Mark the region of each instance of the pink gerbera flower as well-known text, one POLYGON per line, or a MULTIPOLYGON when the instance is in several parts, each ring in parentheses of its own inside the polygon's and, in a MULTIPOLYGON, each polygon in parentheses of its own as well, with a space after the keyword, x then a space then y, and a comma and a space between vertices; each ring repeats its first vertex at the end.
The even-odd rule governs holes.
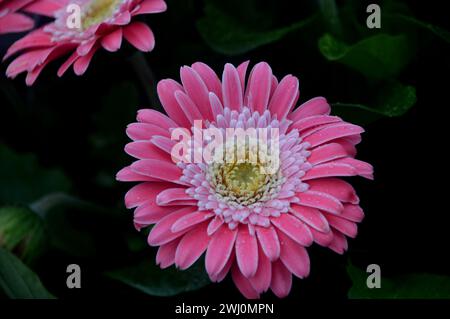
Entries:
MULTIPOLYGON (((125 151, 139 160, 117 173, 117 180, 142 182, 129 190, 125 197, 126 207, 135 209, 134 222, 137 229, 154 224, 147 239, 150 246, 159 246, 156 261, 163 269, 173 264, 182 269, 188 268, 205 252, 205 268, 212 281, 219 282, 230 272, 236 286, 246 298, 256 298, 269 288, 279 297, 285 297, 291 289, 292 274, 302 279, 309 275, 310 263, 306 248, 315 242, 342 254, 347 248, 347 237, 356 237, 358 223, 364 218, 358 197, 350 184, 338 177, 359 176, 373 179, 372 165, 355 159, 355 145, 361 141, 362 128, 330 115, 330 106, 322 96, 312 99, 294 109, 299 97, 299 86, 297 77, 288 74, 279 83, 266 62, 259 63, 252 70, 246 82, 247 61, 237 68, 226 63, 221 81, 207 65, 198 63, 181 68, 181 84, 169 78, 158 83, 158 94, 168 116, 150 109, 139 110, 137 118, 138 122, 128 125, 127 134, 134 141, 125 146, 125 151), (271 172, 262 170, 263 162, 240 161, 221 163, 203 161, 198 163, 172 162, 173 148, 176 142, 170 138, 173 130, 180 127, 195 131, 194 120, 203 120, 203 128, 216 128, 225 135, 226 128, 276 128, 279 132, 279 169, 271 172)), ((244 143, 243 147, 246 155, 254 151, 244 143)))
POLYGON ((98 49, 103 48, 111 52, 117 51, 121 46, 123 37, 140 51, 149 52, 154 48, 155 41, 154 36, 150 28, 142 22, 132 21, 133 17, 138 15, 162 12, 166 10, 165 0, 38 0, 27 9, 31 12, 55 18, 54 21, 32 32, 16 42, 9 49, 4 59, 19 52, 21 53, 8 67, 6 72, 7 76, 13 78, 23 72, 27 72, 26 83, 31 86, 44 67, 50 62, 72 52, 71 56, 62 64, 58 71, 58 76, 62 76, 71 65, 77 75, 82 75, 86 70, 94 54, 98 49), (79 12, 80 19, 76 20, 77 8, 79 12))
POLYGON ((26 31, 30 29, 34 26, 33 20, 19 11, 26 6, 34 0, 0 0, 0 34, 26 31))

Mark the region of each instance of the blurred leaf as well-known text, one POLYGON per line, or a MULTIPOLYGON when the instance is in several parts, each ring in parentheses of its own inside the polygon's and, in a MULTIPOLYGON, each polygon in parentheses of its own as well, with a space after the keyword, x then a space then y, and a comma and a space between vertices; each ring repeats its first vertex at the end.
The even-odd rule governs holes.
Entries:
POLYGON ((53 193, 42 198, 32 205, 32 209, 44 218, 50 242, 53 247, 72 256, 83 257, 92 257, 97 255, 100 251, 105 250, 103 245, 116 245, 115 249, 117 254, 120 249, 118 242, 123 239, 120 235, 121 227, 123 224, 116 214, 114 209, 105 209, 94 204, 63 193, 53 193), (108 236, 111 232, 115 232, 116 236, 108 236), (102 226, 100 229, 98 225, 102 226))
POLYGON ((259 30, 243 24, 235 17, 220 9, 210 1, 207 1, 205 8, 205 16, 198 21, 197 26, 200 33, 209 46, 214 50, 220 53, 228 55, 236 55, 248 52, 261 46, 278 41, 286 35, 294 31, 296 31, 306 26, 316 19, 316 15, 288 26, 266 30, 259 30))
POLYGON ((381 287, 377 288, 369 289, 366 282, 369 275, 370 274, 350 264, 347 267, 347 271, 353 283, 351 288, 348 293, 349 299, 446 299, 450 298, 450 277, 438 275, 422 273, 414 273, 389 278, 384 277, 381 273, 381 287))
POLYGON ((382 117, 396 117, 401 116, 407 112, 416 102, 416 89, 412 86, 406 86, 396 82, 392 83, 390 82, 380 93, 374 101, 373 106, 368 106, 356 103, 332 103, 332 107, 333 113, 340 116, 344 119, 348 121, 360 124, 366 124, 374 121, 382 117))
POLYGON ((171 296, 190 291, 196 290, 209 284, 210 281, 206 273, 202 262, 198 262, 186 270, 182 271, 173 267, 166 269, 161 269, 153 262, 146 261, 134 266, 122 269, 112 271, 107 273, 108 276, 122 282, 147 294, 157 296, 171 296))
POLYGON ((42 168, 39 164, 34 154, 17 154, 5 146, 0 144, 0 161, 2 164, 0 167, 0 203, 13 204, 27 204, 50 192, 59 191, 67 191, 70 187, 70 182, 60 170, 42 168))
POLYGON ((433 24, 421 21, 413 17, 401 14, 387 14, 382 17, 386 18, 391 19, 398 22, 399 21, 403 21, 408 23, 414 26, 422 28, 432 33, 444 41, 448 43, 450 43, 450 32, 440 27, 433 25, 433 24))
POLYGON ((124 82, 119 84, 114 85, 108 94, 103 98, 102 107, 93 117, 94 126, 96 129, 95 133, 91 136, 90 140, 92 147, 92 152, 95 158, 101 161, 101 167, 98 171, 96 178, 97 183, 105 187, 109 187, 115 185, 115 175, 117 168, 125 164, 128 159, 127 154, 123 151, 123 147, 128 140, 125 131, 127 124, 131 123, 135 119, 138 106, 139 105, 138 92, 135 86, 130 82, 124 82))
POLYGON ((37 275, 24 264, 15 256, 6 250, 1 248, 0 249, 0 286, 7 296, 14 299, 53 299, 54 297, 45 289, 37 275))
POLYGON ((318 2, 322 16, 325 22, 328 26, 328 30, 334 34, 338 34, 338 35, 342 33, 342 26, 340 20, 338 8, 335 0, 319 0, 318 2))
POLYGON ((0 208, 0 247, 4 248, 9 251, 13 251, 26 263, 31 263, 38 257, 45 247, 46 241, 46 236, 44 224, 41 218, 35 213, 26 207, 7 206, 0 208))
POLYGON ((390 78, 396 75, 410 62, 414 55, 414 47, 405 35, 398 35, 378 34, 360 41, 352 45, 348 45, 329 34, 325 34, 319 40, 319 49, 323 56, 330 61, 336 61, 364 74, 368 78, 377 80, 390 78))

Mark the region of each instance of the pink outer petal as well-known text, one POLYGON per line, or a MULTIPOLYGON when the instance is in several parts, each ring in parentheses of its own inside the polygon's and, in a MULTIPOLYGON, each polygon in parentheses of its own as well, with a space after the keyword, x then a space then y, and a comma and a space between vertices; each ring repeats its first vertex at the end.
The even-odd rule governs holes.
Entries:
POLYGON ((169 187, 174 184, 158 182, 145 182, 136 185, 129 190, 125 196, 125 204, 127 208, 133 208, 142 204, 147 201, 151 199, 155 199, 157 195, 163 190, 169 187))
POLYGON ((178 126, 172 119, 161 113, 157 111, 150 109, 142 109, 138 111, 137 118, 138 121, 144 123, 152 124, 160 127, 168 131, 172 128, 177 128, 178 126))
POLYGON ((73 64, 79 57, 78 52, 77 54, 76 49, 70 56, 60 67, 57 72, 58 77, 62 77, 64 74, 73 64))
POLYGON ((143 0, 139 5, 139 9, 134 13, 135 15, 146 14, 158 13, 163 12, 167 10, 167 6, 165 2, 162 0, 143 0))
POLYGON ((258 245, 257 240, 255 234, 251 235, 248 230, 248 225, 241 225, 238 230, 238 233, 236 241, 236 253, 237 263, 241 272, 244 277, 248 278, 254 276, 257 270, 258 264, 258 245))
POLYGON ((209 224, 207 230, 208 235, 210 236, 216 232, 221 226, 224 222, 222 218, 218 216, 217 216, 213 218, 209 224))
POLYGON ((272 261, 278 260, 280 253, 280 245, 277 233, 273 227, 267 227, 269 228, 261 227, 256 227, 256 234, 262 249, 266 256, 272 261))
POLYGON ((257 111, 261 114, 266 110, 268 105, 270 94, 271 87, 272 83, 272 71, 269 65, 265 62, 262 62, 255 65, 251 72, 244 101, 244 104, 254 111, 257 111))
MULTIPOLYGON (((121 26, 125 26, 130 25, 131 19, 131 15, 129 11, 125 11, 121 13, 116 17, 114 19, 111 23, 113 25, 121 26)), ((100 27, 102 26, 101 24, 100 27)))
POLYGON ((39 28, 39 29, 32 31, 22 38, 13 43, 8 49, 6 54, 2 60, 5 60, 14 54, 20 51, 25 49, 41 47, 41 48, 53 46, 53 42, 51 40, 51 36, 47 33, 43 31, 43 28, 39 28))
POLYGON ((301 105, 288 116, 288 120, 289 119, 295 122, 304 118, 317 115, 329 115, 331 110, 329 105, 325 98, 321 97, 316 97, 306 102, 301 105))
POLYGON ((286 297, 289 293, 291 289, 292 283, 292 276, 290 271, 284 266, 280 260, 276 260, 272 265, 272 276, 271 289, 277 297, 282 298, 286 297))
POLYGON ((332 242, 334 237, 333 233, 334 232, 330 230, 330 231, 326 233, 320 232, 316 230, 313 228, 310 229, 312 233, 314 238, 314 242, 324 247, 328 247, 328 245, 332 242))
POLYGON ((341 145, 351 157, 355 157, 357 153, 356 149, 355 144, 350 143, 346 138, 341 138, 339 139, 335 139, 333 142, 341 145))
POLYGON ((4 10, 5 9, 7 9, 7 12, 13 12, 17 11, 25 6, 33 0, 20 0, 8 1, 0 0, 0 12, 4 10))
POLYGON ((145 141, 138 141, 136 142, 132 142, 125 145, 125 151, 127 154, 139 159, 155 159, 164 161, 169 162, 171 161, 170 156, 152 143, 145 141))
POLYGON ((166 244, 160 246, 157 253, 156 258, 156 264, 160 266, 163 269, 168 267, 174 264, 175 260, 175 253, 179 242, 179 238, 166 244))
POLYGON ((222 270, 218 273, 211 276, 210 274, 210 278, 212 282, 220 282, 225 279, 226 275, 230 272, 231 267, 235 264, 235 254, 232 254, 228 260, 226 264, 222 270))
POLYGON ((206 253, 205 263, 206 269, 210 277, 217 275, 225 266, 233 251, 234 245, 237 235, 237 230, 230 230, 227 225, 223 225, 213 234, 206 253))
MULTIPOLYGON (((158 135, 154 135, 150 140, 150 142, 163 151, 167 154, 171 155, 173 148, 177 143, 176 141, 170 138, 158 135)), ((178 159, 178 155, 174 154, 174 158, 178 159)), ((175 163, 177 162, 173 161, 171 162, 175 163)))
POLYGON ((233 281, 240 292, 248 299, 258 299, 260 298, 259 294, 253 287, 248 279, 240 272, 239 268, 235 264, 232 268, 232 277, 233 281))
POLYGON ((152 143, 148 141, 138 141, 129 143, 125 147, 125 152, 130 155, 136 158, 141 159, 156 159, 166 161, 171 161, 170 156, 152 143))
POLYGON ((187 94, 181 91, 177 91, 176 93, 175 91, 175 97, 186 117, 192 125, 194 125, 194 121, 204 119, 203 115, 202 115, 197 107, 191 99, 187 94))
POLYGON ((199 75, 205 84, 206 84, 208 91, 214 93, 221 101, 222 97, 222 85, 217 75, 209 66, 204 63, 200 62, 197 62, 192 65, 192 67, 199 75))
POLYGON ((297 197, 300 201, 298 205, 310 207, 319 209, 328 212, 332 214, 340 214, 343 210, 343 206, 341 202, 332 196, 325 193, 314 191, 309 191, 302 193, 297 193, 297 197))
MULTIPOLYGON (((283 213, 279 217, 270 219, 272 223, 280 230, 285 234, 292 238, 296 242, 303 246, 308 246, 312 244, 313 240, 312 234, 309 229, 302 221, 288 213, 283 213)), ((278 231, 278 236, 280 233, 278 231)))
POLYGON ((347 176, 353 176, 358 175, 356 171, 352 166, 345 164, 339 164, 331 162, 330 163, 326 163, 315 166, 311 169, 307 171, 306 176, 302 177, 302 181, 307 181, 315 179, 328 177, 347 176))
POLYGON ((305 248, 281 232, 278 232, 280 240, 281 245, 281 249, 280 258, 281 260, 288 270, 298 277, 303 279, 309 275, 310 267, 310 262, 308 254, 305 248))
POLYGON ((224 110, 223 106, 218 96, 211 92, 210 94, 209 92, 209 96, 212 112, 215 119, 218 115, 219 115, 223 114, 224 110))
POLYGON ((155 203, 154 199, 150 199, 140 206, 135 209, 134 216, 134 222, 139 225, 146 226, 159 222, 162 218, 177 210, 173 207, 165 207, 159 206, 155 203))
POLYGON ((175 255, 175 262, 178 267, 183 270, 188 268, 197 261, 199 257, 203 254, 207 247, 210 239, 206 231, 207 224, 203 224, 198 227, 196 227, 185 234, 182 238, 177 248, 175 255))
POLYGON ((178 180, 182 175, 182 171, 173 163, 161 160, 153 159, 145 159, 143 160, 139 160, 135 162, 131 165, 131 169, 140 174, 151 177, 159 179, 163 181, 167 181, 172 182, 179 184, 184 184, 178 180))
POLYGON ((135 22, 129 25, 128 25, 123 28, 123 35, 128 42, 129 42, 139 50, 145 52, 149 52, 153 50, 155 43, 155 39, 153 33, 149 27, 145 23, 139 22, 135 22))
POLYGON ((34 21, 29 17, 25 15, 18 13, 9 13, 5 16, 0 18, 0 34, 25 31, 31 29, 34 25, 34 21))
POLYGON ((191 213, 197 209, 194 207, 186 207, 175 211, 161 219, 152 229, 148 237, 148 242, 150 246, 159 246, 163 244, 167 243, 180 236, 187 232, 189 228, 179 232, 172 232, 171 229, 172 225, 180 218, 185 215, 191 213))
POLYGON ((148 140, 155 135, 170 137, 169 132, 166 130, 158 126, 153 124, 143 123, 132 123, 127 126, 126 133, 132 140, 148 140))
POLYGON ((353 158, 340 158, 342 159, 335 160, 334 163, 345 164, 351 166, 356 170, 357 174, 363 177, 373 180, 373 166, 363 161, 358 160, 353 158))
MULTIPOLYGON (((275 91, 278 86, 279 83, 277 78, 274 74, 272 77, 272 82, 270 96, 269 101, 270 101, 275 91)), ((299 95, 298 91, 296 95, 296 100, 298 99, 299 95)))
POLYGON ((312 116, 305 118, 301 119, 295 122, 291 125, 291 128, 296 129, 297 129, 301 132, 308 130, 328 124, 342 122, 342 119, 336 116, 320 115, 314 115, 316 116, 312 116))
POLYGON ((185 91, 190 98, 198 109, 202 117, 196 119, 206 119, 213 120, 211 108, 209 102, 209 93, 206 85, 203 81, 199 74, 193 69, 185 66, 181 68, 180 73, 182 83, 185 91))
POLYGON ((270 286, 272 275, 272 264, 270 260, 266 256, 259 245, 258 258, 258 268, 255 275, 252 277, 248 278, 251 284, 255 290, 259 293, 264 292, 268 290, 270 286))
POLYGON ((269 109, 272 114, 276 114, 278 120, 284 119, 290 112, 294 106, 296 102, 298 97, 299 87, 299 83, 297 78, 290 75, 284 77, 276 88, 274 92, 269 105, 269 109))
POLYGON ((359 205, 348 204, 344 204, 344 209, 341 215, 340 216, 354 222, 360 222, 362 221, 364 217, 364 213, 362 209, 359 205))
POLYGON ((177 127, 179 126, 187 128, 191 127, 189 120, 187 119, 175 98, 175 92, 179 90, 184 91, 183 87, 178 83, 170 79, 166 79, 159 82, 157 86, 158 95, 165 110, 169 117, 175 121, 178 124, 177 127))
POLYGON ((241 110, 243 103, 243 93, 241 81, 238 72, 232 64, 227 63, 224 69, 222 79, 222 90, 223 102, 224 106, 229 108, 233 110, 241 110))
MULTIPOLYGON (((192 199, 192 197, 186 193, 186 188, 169 188, 162 191, 162 192, 157 195, 156 200, 157 204, 161 206, 169 206, 173 203, 179 201, 187 201, 192 199)), ((176 205, 176 203, 174 204, 173 205, 176 205)))
POLYGON ((192 226, 200 224, 210 219, 214 215, 211 213, 203 212, 195 211, 195 212, 188 214, 185 215, 179 219, 173 224, 171 228, 172 232, 178 232, 192 227, 192 226))
POLYGON ((322 215, 320 211, 314 208, 296 205, 291 205, 291 213, 296 217, 303 221, 307 225, 321 232, 327 232, 330 230, 329 225, 326 218, 322 215))
POLYGON ((38 65, 35 67, 30 71, 28 73, 26 77, 26 85, 31 86, 35 81, 43 69, 45 68, 47 64, 60 57, 64 55, 70 50, 71 46, 72 45, 62 45, 60 46, 56 46, 52 52, 48 55, 46 59, 43 63, 38 65))
POLYGON ((126 182, 139 182, 152 181, 156 181, 156 179, 147 176, 141 175, 131 170, 130 167, 126 167, 122 169, 116 174, 116 180, 126 182))
POLYGON ((118 28, 118 29, 108 34, 101 39, 101 44, 104 49, 110 52, 114 52, 120 49, 122 42, 122 38, 123 34, 122 32, 122 28, 118 28))
POLYGON ((15 78, 18 74, 27 71, 32 71, 36 67, 46 61, 50 55, 57 47, 52 47, 48 48, 40 49, 26 52, 19 56, 10 63, 6 71, 6 75, 11 78, 15 78))
POLYGON ((35 0, 37 1, 32 1, 30 4, 23 8, 23 10, 27 12, 50 17, 54 18, 53 17, 54 12, 58 11, 58 10, 62 9, 65 4, 65 3, 61 1, 51 0, 35 0))
POLYGON ((348 244, 346 239, 344 235, 337 231, 333 231, 333 239, 329 245, 328 247, 334 251, 339 254, 343 254, 348 248, 348 244))
POLYGON ((245 90, 245 86, 246 74, 249 63, 249 61, 246 61, 242 63, 237 67, 237 69, 239 76, 242 88, 242 92, 246 91, 245 90))
POLYGON ((31 86, 36 80, 39 75, 42 71, 52 60, 56 58, 56 57, 54 54, 53 56, 48 58, 45 62, 39 65, 32 70, 28 72, 26 77, 26 81, 25 81, 27 86, 31 86))
POLYGON ((338 138, 347 137, 354 135, 360 134, 364 132, 364 129, 356 125, 351 124, 347 123, 340 123, 338 124, 330 125, 323 128, 304 138, 304 141, 311 143, 311 147, 315 147, 338 138))
POLYGON ((314 165, 321 164, 327 162, 345 157, 350 156, 347 151, 344 147, 337 143, 330 143, 318 147, 312 150, 309 159, 308 157, 308 162, 314 165))
POLYGON ((95 44, 96 44, 98 39, 95 36, 95 38, 88 40, 84 41, 80 44, 78 46, 76 50, 79 56, 84 56, 90 52, 93 48, 95 44))
POLYGON ((357 234, 357 227, 356 223, 340 217, 331 215, 326 213, 326 217, 330 225, 335 229, 347 236, 353 238, 355 238, 357 234))
POLYGON ((329 194, 337 199, 342 202, 347 203, 358 204, 359 200, 354 189, 350 184, 343 180, 338 178, 321 178, 323 179, 312 180, 308 182, 309 190, 316 191, 329 194))
POLYGON ((98 45, 95 45, 86 55, 82 56, 79 58, 74 62, 73 67, 75 74, 79 76, 83 75, 86 71, 94 55, 98 48, 98 45))

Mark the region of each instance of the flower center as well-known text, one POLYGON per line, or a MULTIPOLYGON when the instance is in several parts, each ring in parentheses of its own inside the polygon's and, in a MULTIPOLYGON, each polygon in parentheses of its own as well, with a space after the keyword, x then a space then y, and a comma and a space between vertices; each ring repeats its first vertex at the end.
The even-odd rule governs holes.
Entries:
POLYGON ((248 206, 257 202, 265 201, 271 199, 278 191, 280 186, 284 180, 278 167, 273 168, 273 162, 267 154, 267 149, 261 150, 259 145, 250 146, 248 142, 240 143, 236 146, 233 142, 225 145, 224 152, 217 157, 209 166, 208 171, 209 180, 211 185, 216 191, 216 195, 224 201, 237 206, 248 206), (234 156, 229 157, 230 153, 234 153, 234 156))
POLYGON ((222 175, 223 183, 231 193, 238 197, 249 195, 253 195, 257 192, 261 185, 265 184, 265 183, 269 176, 261 173, 261 166, 257 164, 245 163, 239 164, 228 164, 224 165, 220 168, 220 172, 222 175))
POLYGON ((92 26, 100 23, 112 16, 118 5, 123 1, 119 0, 92 0, 84 9, 82 15, 82 29, 85 30, 92 26))

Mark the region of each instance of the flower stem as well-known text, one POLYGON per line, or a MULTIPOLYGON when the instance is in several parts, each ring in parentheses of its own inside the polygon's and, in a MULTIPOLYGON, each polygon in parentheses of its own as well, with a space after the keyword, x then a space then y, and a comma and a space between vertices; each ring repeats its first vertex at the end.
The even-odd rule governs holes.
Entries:
POLYGON ((138 51, 130 57, 129 61, 139 80, 143 89, 144 89, 147 99, 150 104, 152 108, 159 108, 159 100, 156 93, 156 82, 154 74, 149 65, 142 52, 138 51))

